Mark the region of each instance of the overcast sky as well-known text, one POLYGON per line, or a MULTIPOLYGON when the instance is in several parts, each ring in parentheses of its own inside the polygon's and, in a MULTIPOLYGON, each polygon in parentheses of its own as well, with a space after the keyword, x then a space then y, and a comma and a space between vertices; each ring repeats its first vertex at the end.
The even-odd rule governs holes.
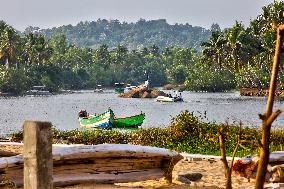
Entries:
POLYGON ((195 26, 202 26, 208 28, 214 23, 218 23, 222 28, 232 26, 236 20, 241 21, 247 25, 250 19, 254 18, 262 12, 262 7, 274 1, 272 0, 6 0, 2 0, 1 5, 0 18, 17 29, 22 31, 28 26, 37 26, 41 28, 50 28, 56 26, 71 24, 74 25, 81 21, 93 21, 99 18, 110 19, 117 19, 121 21, 136 22, 141 18, 149 20, 165 18, 170 24, 179 23, 188 23, 195 26))

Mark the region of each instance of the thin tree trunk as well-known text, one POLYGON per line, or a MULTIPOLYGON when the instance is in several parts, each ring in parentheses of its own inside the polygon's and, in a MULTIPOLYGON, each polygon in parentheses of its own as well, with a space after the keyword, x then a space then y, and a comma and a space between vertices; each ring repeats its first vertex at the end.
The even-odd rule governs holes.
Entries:
POLYGON ((226 189, 232 189, 232 180, 231 173, 232 175, 231 170, 231 168, 229 168, 229 171, 228 169, 226 174, 227 174, 226 180, 227 178, 226 183, 226 189))
POLYGON ((220 129, 219 127, 219 142, 221 154, 222 159, 221 159, 223 163, 225 171, 226 185, 226 189, 232 189, 232 185, 231 172, 231 166, 230 168, 226 157, 225 139, 225 127, 223 124, 220 129))
POLYGON ((261 116, 262 122, 262 137, 260 147, 260 158, 258 164, 256 179, 256 183, 255 188, 258 189, 263 189, 264 181, 265 183, 265 178, 269 161, 269 150, 271 126, 272 123, 282 111, 280 110, 275 111, 277 112, 272 112, 276 87, 277 87, 277 77, 279 69, 280 59, 281 48, 283 41, 284 29, 284 25, 280 25, 277 30, 277 40, 276 44, 274 60, 272 70, 270 84, 268 100, 267 101, 266 112, 265 114, 261 116))

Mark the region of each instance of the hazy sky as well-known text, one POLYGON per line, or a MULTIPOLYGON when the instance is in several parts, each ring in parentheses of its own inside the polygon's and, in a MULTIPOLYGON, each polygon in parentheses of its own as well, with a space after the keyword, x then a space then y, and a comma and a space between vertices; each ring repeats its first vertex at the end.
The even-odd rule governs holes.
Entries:
POLYGON ((4 20, 9 24, 22 31, 28 26, 37 26, 41 28, 45 28, 70 24, 74 25, 81 21, 93 21, 99 18, 112 19, 117 19, 121 21, 135 22, 142 18, 148 20, 164 18, 171 24, 178 23, 188 23, 195 26, 201 26, 209 28, 213 22, 219 24, 222 28, 232 26, 236 20, 241 21, 247 25, 250 19, 254 18, 262 12, 261 7, 274 1, 272 0, 11 0, 7 1, 2 0, 1 4, 0 19, 4 20))

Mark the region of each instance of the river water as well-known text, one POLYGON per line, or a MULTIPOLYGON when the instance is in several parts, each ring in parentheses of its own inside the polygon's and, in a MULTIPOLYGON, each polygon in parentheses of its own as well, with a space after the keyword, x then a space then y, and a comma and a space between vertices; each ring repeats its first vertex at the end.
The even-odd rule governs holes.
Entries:
MULTIPOLYGON (((179 114, 181 111, 188 110, 198 116, 203 117, 204 121, 213 121, 219 123, 229 122, 229 123, 242 121, 245 125, 256 126, 260 126, 261 122, 257 114, 264 113, 266 104, 266 97, 246 97, 240 96, 238 92, 226 93, 208 93, 182 92, 184 102, 171 103, 157 102, 153 99, 120 98, 112 90, 101 93, 95 93, 91 91, 78 91, 71 94, 67 94, 47 96, 32 96, 5 98, 0 98, 0 105, 1 109, 0 116, 0 125, 1 127, 0 134, 5 134, 20 130, 25 120, 29 120, 50 121, 57 128, 63 130, 69 130, 78 128, 79 126, 77 119, 78 112, 82 109, 86 109, 91 114, 104 112, 109 107, 112 109, 117 117, 130 116, 144 111, 146 115, 142 127, 164 127, 168 126, 172 118, 179 114)), ((282 127, 284 124, 284 113, 279 116, 273 127, 282 127)), ((274 105, 275 110, 278 108, 284 110, 284 101, 276 101, 274 105)))

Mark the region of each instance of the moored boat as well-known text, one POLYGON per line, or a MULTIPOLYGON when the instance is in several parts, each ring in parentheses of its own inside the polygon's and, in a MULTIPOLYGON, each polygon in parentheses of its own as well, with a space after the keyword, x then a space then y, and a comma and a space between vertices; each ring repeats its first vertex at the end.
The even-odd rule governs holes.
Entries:
POLYGON ((44 86, 33 86, 32 89, 26 92, 28 96, 29 95, 50 95, 53 94, 49 91, 45 89, 47 88, 44 86))
POLYGON ((145 118, 145 113, 141 113, 137 115, 127 117, 119 118, 115 118, 114 115, 113 111, 109 108, 108 110, 101 114, 97 115, 89 115, 86 110, 81 110, 79 113, 79 122, 81 127, 90 128, 100 128, 104 129, 119 128, 136 128, 142 125, 143 122, 145 118))
POLYGON ((112 128, 136 128, 142 125, 143 122, 145 118, 145 113, 143 113, 141 112, 140 114, 132 116, 120 118, 115 118, 113 119, 112 128))
POLYGON ((124 83, 115 83, 115 92, 118 93, 123 93, 124 91, 124 83))
POLYGON ((131 84, 127 84, 127 85, 124 89, 124 93, 126 93, 138 87, 136 86, 132 86, 131 84))
POLYGON ((174 97, 170 96, 158 96, 156 99, 157 102, 182 102, 183 100, 182 96, 181 95, 179 96, 174 97))
POLYGON ((94 88, 94 92, 103 92, 102 85, 97 85, 95 89, 94 88))
POLYGON ((111 127, 114 115, 112 110, 110 109, 108 109, 108 110, 101 114, 97 115, 87 115, 89 114, 85 111, 87 110, 81 110, 79 113, 79 119, 80 125, 81 127, 92 128, 99 128, 108 129, 111 127))

